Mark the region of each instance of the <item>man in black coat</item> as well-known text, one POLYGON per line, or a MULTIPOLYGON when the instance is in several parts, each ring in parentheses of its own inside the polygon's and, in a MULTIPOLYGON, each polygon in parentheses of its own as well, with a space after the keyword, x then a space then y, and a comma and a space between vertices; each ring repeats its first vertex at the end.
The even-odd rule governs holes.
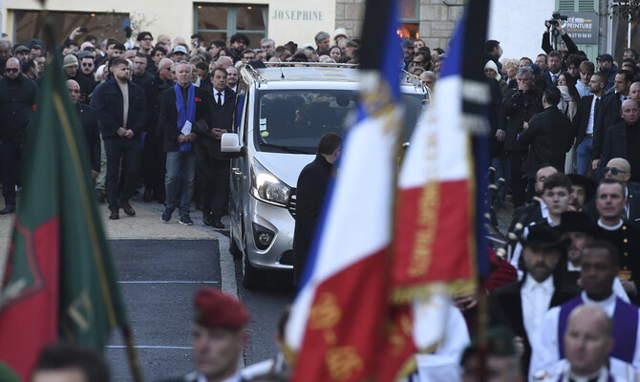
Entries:
POLYGON ((628 99, 622 104, 621 113, 623 121, 613 126, 607 130, 604 141, 602 157, 602 163, 607 164, 609 160, 616 157, 620 157, 625 159, 630 163, 632 176, 630 180, 636 182, 640 181, 640 150, 638 150, 638 142, 640 142, 640 108, 636 101, 628 99))
POLYGON ((12 57, 6 61, 5 77, 0 80, 0 164, 2 171, 2 178, 3 196, 5 200, 5 208, 0 210, 0 214, 15 213, 16 195, 15 187, 19 178, 22 147, 25 139, 27 126, 30 122, 36 100, 37 86, 34 82, 22 75, 20 61, 12 57))
POLYGON ((326 133, 320 138, 316 158, 303 169, 298 179, 296 193, 296 222, 294 232, 293 250, 294 254, 294 283, 299 283, 301 279, 312 242, 326 193, 328 184, 333 174, 333 166, 339 157, 342 139, 339 135, 332 133, 326 133))
POLYGON ((79 102, 81 97, 81 86, 74 80, 67 80, 66 85, 70 93, 70 98, 76 109, 79 124, 84 134, 86 144, 87 152, 89 156, 92 172, 92 178, 96 179, 100 172, 100 156, 101 152, 100 145, 100 140, 97 114, 94 108, 86 104, 79 102))
POLYGON ((192 66, 187 63, 179 63, 176 72, 178 81, 176 85, 162 93, 160 97, 160 112, 158 120, 158 124, 163 136, 163 148, 166 153, 165 208, 162 218, 163 222, 168 222, 175 208, 180 208, 180 215, 179 222, 184 225, 192 225, 193 223, 189 215, 190 205, 193 195, 196 166, 196 156, 194 152, 194 144, 197 139, 195 130, 198 123, 205 122, 208 127, 213 123, 212 116, 212 102, 210 94, 191 84, 192 66), (181 102, 177 101, 179 96, 181 102))
POLYGON ((622 103, 628 98, 629 90, 633 80, 633 76, 631 72, 622 70, 615 75, 615 79, 614 86, 615 92, 606 94, 601 101, 600 111, 597 117, 594 127, 593 156, 594 160, 593 166, 594 170, 602 164, 606 164, 606 160, 602 159, 604 148, 604 141, 608 130, 613 126, 623 120, 620 113, 622 103))
POLYGON ((133 196, 139 175, 142 149, 141 138, 147 119, 147 107, 145 94, 142 88, 131 82, 131 71, 127 60, 120 58, 115 58, 111 64, 113 78, 100 85, 95 90, 90 104, 98 111, 101 132, 107 158, 107 177, 106 184, 111 220, 119 220, 119 208, 122 208, 127 215, 134 216, 135 212, 129 203, 129 199, 133 196), (123 172, 125 179, 121 193, 118 188, 120 173, 120 163, 124 156, 124 165, 123 172))
POLYGON ((501 287, 490 294, 490 314, 492 323, 508 326, 513 330, 518 340, 524 347, 524 352, 521 364, 524 375, 528 375, 531 350, 529 338, 533 336, 542 317, 549 308, 560 305, 574 297, 579 293, 579 287, 562 283, 558 275, 563 265, 558 266, 560 259, 564 256, 570 240, 562 240, 559 231, 544 223, 531 226, 528 237, 523 242, 522 258, 526 272, 523 280, 501 287))
POLYGON ((518 82, 518 87, 507 91, 503 99, 502 106, 503 111, 507 119, 505 146, 504 144, 505 155, 510 162, 511 172, 511 188, 513 196, 513 202, 516 208, 522 205, 526 202, 526 180, 523 176, 523 161, 527 153, 527 147, 520 144, 517 140, 518 135, 521 133, 533 115, 543 110, 541 101, 542 95, 542 91, 536 88, 533 83, 534 74, 531 68, 527 67, 519 68, 516 78, 518 82))
POLYGON ((198 131, 198 140, 195 147, 199 170, 203 176, 204 184, 202 198, 203 224, 219 228, 224 228, 221 218, 225 211, 229 189, 230 164, 228 159, 223 158, 220 147, 220 140, 223 133, 231 132, 235 102, 235 93, 227 87, 227 73, 224 69, 216 68, 213 72, 211 78, 213 85, 213 99, 212 122, 209 133, 198 131))
POLYGON ((533 185, 535 182, 536 174, 541 164, 548 163, 557 169, 564 170, 565 154, 570 149, 572 134, 572 127, 570 119, 560 111, 557 106, 560 100, 561 94, 557 87, 553 86, 549 86, 544 91, 542 99, 544 111, 533 116, 529 122, 528 127, 518 136, 518 142, 525 147, 529 145, 529 153, 525 163, 526 174, 529 180, 530 194, 533 195, 533 185))

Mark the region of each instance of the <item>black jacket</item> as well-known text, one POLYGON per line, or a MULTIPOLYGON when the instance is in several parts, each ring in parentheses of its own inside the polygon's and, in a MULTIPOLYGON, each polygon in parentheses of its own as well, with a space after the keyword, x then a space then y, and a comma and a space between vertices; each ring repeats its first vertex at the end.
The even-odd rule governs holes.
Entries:
POLYGON ((522 145, 517 142, 517 136, 523 131, 523 123, 530 120, 534 114, 538 113, 543 110, 542 103, 542 91, 536 88, 532 89, 526 93, 518 95, 519 93, 517 88, 512 88, 507 90, 502 102, 502 109, 507 119, 506 132, 506 138, 504 147, 505 151, 526 151, 527 147, 522 145))
POLYGON ((97 114, 94 108, 88 105, 80 103, 77 103, 75 108, 77 113, 79 123, 84 134, 92 169, 99 172, 100 170, 100 159, 101 149, 97 114))
MULTIPOLYGON (((117 134, 117 130, 123 126, 123 97, 119 86, 116 80, 113 78, 98 86, 94 91, 91 101, 91 105, 97 110, 100 124, 100 129, 103 139, 111 139, 120 138, 117 134)), ((145 93, 141 87, 129 81, 128 86, 129 108, 126 128, 131 129, 134 133, 133 140, 140 140, 147 121, 147 106, 145 93)))
POLYGON ((620 113, 622 103, 620 99, 620 94, 614 93, 610 93, 601 98, 600 105, 600 111, 594 124, 593 155, 591 156, 595 159, 601 158, 603 154, 603 149, 604 141, 607 130, 623 120, 620 113))
MULTIPOLYGON (((579 103, 577 111, 572 122, 574 134, 576 139, 575 144, 576 148, 581 143, 585 136, 591 112, 591 105, 593 101, 594 95, 587 95, 589 96, 582 97, 579 103)), ((595 104, 594 109, 594 113, 593 126, 595 131, 595 124, 601 108, 602 99, 595 104)))
MULTIPOLYGON (((604 138, 604 143, 602 147, 602 157, 601 166, 604 167, 609 160, 613 158, 620 157, 628 159, 627 140, 627 126, 626 122, 622 121, 610 127, 606 132, 604 138)), ((640 125, 633 127, 634 128, 640 128, 640 125)), ((632 174, 634 170, 632 163, 632 174)))
MULTIPOLYGON (((177 122, 178 114, 176 106, 176 96, 174 88, 170 87, 161 94, 159 100, 159 109, 158 126, 163 138, 163 150, 167 152, 179 151, 180 145, 177 140, 180 134, 177 122)), ((194 87, 195 92, 196 112, 196 122, 203 119, 211 127, 213 123, 212 116, 212 100, 210 95, 197 87, 194 87)))
MULTIPOLYGON (((523 339, 525 350, 522 359, 521 365, 524 375, 528 375, 531 352, 531 345, 524 325, 522 307, 521 291, 525 278, 521 281, 502 286, 490 294, 489 299, 489 312, 492 325, 504 325, 510 327, 513 331, 515 335, 523 339)), ((561 305, 577 295, 581 290, 576 286, 561 283, 554 277, 555 289, 551 299, 549 308, 561 305)))
POLYGON ((555 105, 547 107, 544 111, 533 116, 529 122, 529 127, 520 134, 518 141, 521 145, 526 146, 530 145, 528 156, 525 162, 525 167, 528 178, 534 179, 540 165, 545 163, 549 163, 560 171, 564 170, 565 154, 570 148, 572 141, 572 127, 571 122, 568 117, 561 112, 555 105))
POLYGON ((318 154, 312 162, 305 166, 300 175, 297 182, 296 195, 296 222, 294 232, 293 248, 295 260, 294 270, 298 277, 302 273, 313 238, 326 193, 328 184, 331 178, 332 174, 333 165, 326 160, 322 155, 318 154))
MULTIPOLYGON (((224 91, 224 101, 222 107, 219 106, 217 102, 217 92, 214 88, 211 99, 213 104, 212 113, 212 123, 210 127, 215 128, 224 129, 231 133, 235 108, 236 94, 227 86, 224 91)), ((197 142, 198 146, 203 145, 207 152, 209 157, 214 159, 221 160, 225 159, 220 150, 220 141, 208 135, 199 135, 197 142)))
POLYGON ((38 89, 35 83, 22 75, 19 75, 16 80, 12 81, 5 77, 0 82, 0 140, 4 140, 16 142, 21 142, 24 138, 27 127, 31 119, 38 89))

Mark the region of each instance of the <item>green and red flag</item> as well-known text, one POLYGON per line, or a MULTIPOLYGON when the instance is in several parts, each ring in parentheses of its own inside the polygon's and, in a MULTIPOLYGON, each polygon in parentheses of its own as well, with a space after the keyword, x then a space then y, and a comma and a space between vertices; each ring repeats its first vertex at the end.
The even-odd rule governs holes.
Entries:
POLYGON ((117 326, 127 327, 126 311, 119 289, 108 243, 105 237, 100 214, 94 197, 89 158, 84 138, 68 95, 59 51, 53 49, 48 56, 46 69, 37 100, 37 110, 28 128, 22 176, 23 187, 17 210, 3 286, 0 295, 0 360, 13 368, 26 381, 41 349, 59 339, 90 347, 101 351, 107 343, 112 329, 117 326))

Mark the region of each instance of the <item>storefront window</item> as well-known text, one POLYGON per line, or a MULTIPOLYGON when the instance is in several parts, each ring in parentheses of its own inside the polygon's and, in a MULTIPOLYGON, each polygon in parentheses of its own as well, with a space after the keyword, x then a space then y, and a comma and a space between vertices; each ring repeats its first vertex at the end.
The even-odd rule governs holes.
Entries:
POLYGON ((204 4, 196 4, 195 15, 196 32, 202 34, 207 42, 216 39, 226 40, 232 35, 238 32, 246 34, 251 41, 250 48, 256 48, 260 46, 260 40, 266 36, 267 24, 267 6, 245 5, 240 6, 230 5, 204 4))

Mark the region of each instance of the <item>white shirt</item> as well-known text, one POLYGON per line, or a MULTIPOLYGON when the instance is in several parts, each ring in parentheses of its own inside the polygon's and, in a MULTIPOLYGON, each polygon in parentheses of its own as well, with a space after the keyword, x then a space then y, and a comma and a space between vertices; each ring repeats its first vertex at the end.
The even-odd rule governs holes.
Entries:
MULTIPOLYGON (((637 382, 639 377, 638 372, 632 365, 613 357, 609 357, 609 369, 604 372, 603 374, 601 369, 601 378, 604 375, 603 381, 606 381, 609 374, 613 377, 616 382, 637 382)), ((570 373, 570 365, 566 358, 552 365, 552 367, 545 371, 544 378, 535 381, 548 382, 557 382, 562 374, 563 376, 563 382, 568 380, 570 373)), ((580 377, 573 377, 571 378, 577 381, 581 379, 580 377)), ((601 379, 597 380, 600 382, 601 379)))
POLYGON ((545 312, 549 309, 551 300, 554 292, 553 276, 550 276, 541 283, 537 282, 534 278, 529 276, 525 280, 520 291, 521 298, 522 302, 521 306, 524 326, 528 336, 531 337, 535 332, 545 312))
POLYGON ((225 91, 218 92, 215 88, 213 91, 214 97, 214 103, 219 104, 218 97, 220 97, 220 104, 223 106, 225 102, 225 91))
POLYGON ((600 97, 598 97, 594 96, 591 103, 590 112, 588 121, 586 129, 586 134, 593 134, 594 120, 594 113, 596 101, 600 99, 600 97))
MULTIPOLYGON (((220 382, 241 382, 242 380, 241 376, 240 371, 236 371, 236 373, 230 377, 220 382)), ((199 373, 197 382, 208 382, 206 378, 203 374, 199 373)))
MULTIPOLYGON (((529 338, 531 343, 532 351, 529 373, 529 380, 532 381, 533 374, 541 370, 547 370, 560 360, 558 337, 559 316, 561 306, 556 306, 545 313, 534 336, 529 338)), ((585 304, 596 304, 602 308, 609 317, 613 317, 616 305, 616 295, 612 294, 609 298, 601 301, 590 300, 583 290, 581 297, 585 304)), ((637 369, 640 367, 640 333, 637 332, 636 348, 634 354, 632 365, 637 369)))

